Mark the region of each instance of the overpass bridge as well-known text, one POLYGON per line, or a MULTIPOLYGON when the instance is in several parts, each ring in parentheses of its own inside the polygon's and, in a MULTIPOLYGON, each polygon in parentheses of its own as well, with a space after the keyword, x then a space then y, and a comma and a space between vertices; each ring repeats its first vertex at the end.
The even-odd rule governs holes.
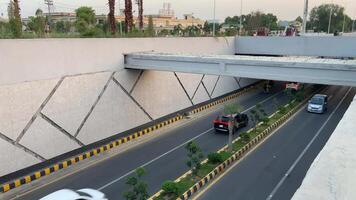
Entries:
POLYGON ((356 39, 352 37, 260 37, 242 37, 236 39, 236 55, 200 55, 159 53, 151 52, 131 53, 125 55, 125 68, 130 69, 138 69, 181 72, 188 73, 230 76, 259 79, 265 79, 285 81, 291 81, 320 84, 354 86, 356 86, 356 60, 352 59, 356 57, 356 39))

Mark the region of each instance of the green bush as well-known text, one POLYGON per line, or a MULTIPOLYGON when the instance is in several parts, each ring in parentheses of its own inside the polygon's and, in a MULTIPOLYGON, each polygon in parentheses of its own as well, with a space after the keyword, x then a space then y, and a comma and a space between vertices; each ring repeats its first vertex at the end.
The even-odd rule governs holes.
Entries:
POLYGON ((225 160, 223 160, 223 156, 221 154, 217 153, 210 153, 208 156, 208 162, 212 164, 216 164, 221 163, 225 160))
POLYGON ((91 28, 81 33, 81 37, 89 38, 98 37, 104 37, 105 35, 103 31, 97 28, 91 28))
POLYGON ((285 114, 287 110, 286 109, 284 106, 280 106, 279 109, 278 109, 281 114, 285 114))
POLYGON ((242 132, 240 136, 241 138, 244 143, 248 143, 250 141, 250 137, 248 133, 244 132, 243 133, 242 132))
POLYGON ((172 181, 165 181, 162 186, 162 190, 167 194, 173 194, 177 196, 179 195, 179 189, 177 185, 178 184, 172 181))
POLYGON ((263 123, 267 125, 268 125, 268 124, 270 120, 270 118, 268 117, 264 117, 262 120, 263 123))

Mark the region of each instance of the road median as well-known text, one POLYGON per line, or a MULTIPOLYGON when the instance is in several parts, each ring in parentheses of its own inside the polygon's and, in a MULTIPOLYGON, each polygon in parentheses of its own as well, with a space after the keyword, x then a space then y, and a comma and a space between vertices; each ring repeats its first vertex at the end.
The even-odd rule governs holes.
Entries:
POLYGON ((229 153, 227 146, 225 146, 218 151, 216 153, 218 157, 223 158, 221 163, 212 163, 210 158, 201 162, 201 166, 196 175, 192 175, 192 171, 189 171, 174 181, 176 189, 174 193, 167 191, 161 190, 150 198, 150 200, 175 199, 185 200, 190 198, 201 188, 220 175, 235 162, 242 159, 245 155, 255 147, 260 144, 278 128, 282 125, 298 111, 304 106, 307 101, 318 89, 308 88, 304 97, 292 101, 288 104, 279 108, 278 110, 270 116, 268 122, 262 122, 250 130, 241 137, 237 138, 233 143, 233 151, 229 153))

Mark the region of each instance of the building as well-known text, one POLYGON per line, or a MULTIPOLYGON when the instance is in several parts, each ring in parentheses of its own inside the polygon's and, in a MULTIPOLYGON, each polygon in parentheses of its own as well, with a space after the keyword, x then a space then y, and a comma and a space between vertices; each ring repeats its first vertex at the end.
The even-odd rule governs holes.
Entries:
MULTIPOLYGON (((59 21, 65 21, 74 22, 76 19, 76 15, 75 13, 67 12, 55 12, 51 13, 51 19, 52 23, 55 23, 59 21)), ((44 13, 44 16, 49 16, 49 14, 48 13, 44 13)))
MULTIPOLYGON (((158 14, 144 15, 143 19, 144 27, 145 28, 147 28, 149 23, 149 18, 152 17, 153 24, 154 30, 158 31, 163 30, 173 30, 175 26, 176 26, 180 25, 183 29, 188 27, 189 26, 204 26, 205 21, 194 17, 193 14, 185 14, 182 19, 178 19, 175 15, 173 10, 171 8, 170 4, 166 3, 163 5, 163 9, 160 9, 158 14)), ((121 15, 116 17, 117 21, 121 21, 121 22, 125 21, 125 19, 124 15, 121 15)), ((134 18, 134 25, 135 23, 138 28, 138 19, 135 15, 134 18)))

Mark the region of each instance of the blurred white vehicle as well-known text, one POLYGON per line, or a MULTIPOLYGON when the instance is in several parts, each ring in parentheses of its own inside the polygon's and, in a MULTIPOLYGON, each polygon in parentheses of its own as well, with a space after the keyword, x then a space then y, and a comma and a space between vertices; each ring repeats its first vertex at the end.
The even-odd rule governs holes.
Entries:
POLYGON ((57 191, 46 196, 40 199, 41 200, 108 200, 102 192, 96 190, 90 189, 83 189, 75 191, 67 189, 64 189, 57 191))

